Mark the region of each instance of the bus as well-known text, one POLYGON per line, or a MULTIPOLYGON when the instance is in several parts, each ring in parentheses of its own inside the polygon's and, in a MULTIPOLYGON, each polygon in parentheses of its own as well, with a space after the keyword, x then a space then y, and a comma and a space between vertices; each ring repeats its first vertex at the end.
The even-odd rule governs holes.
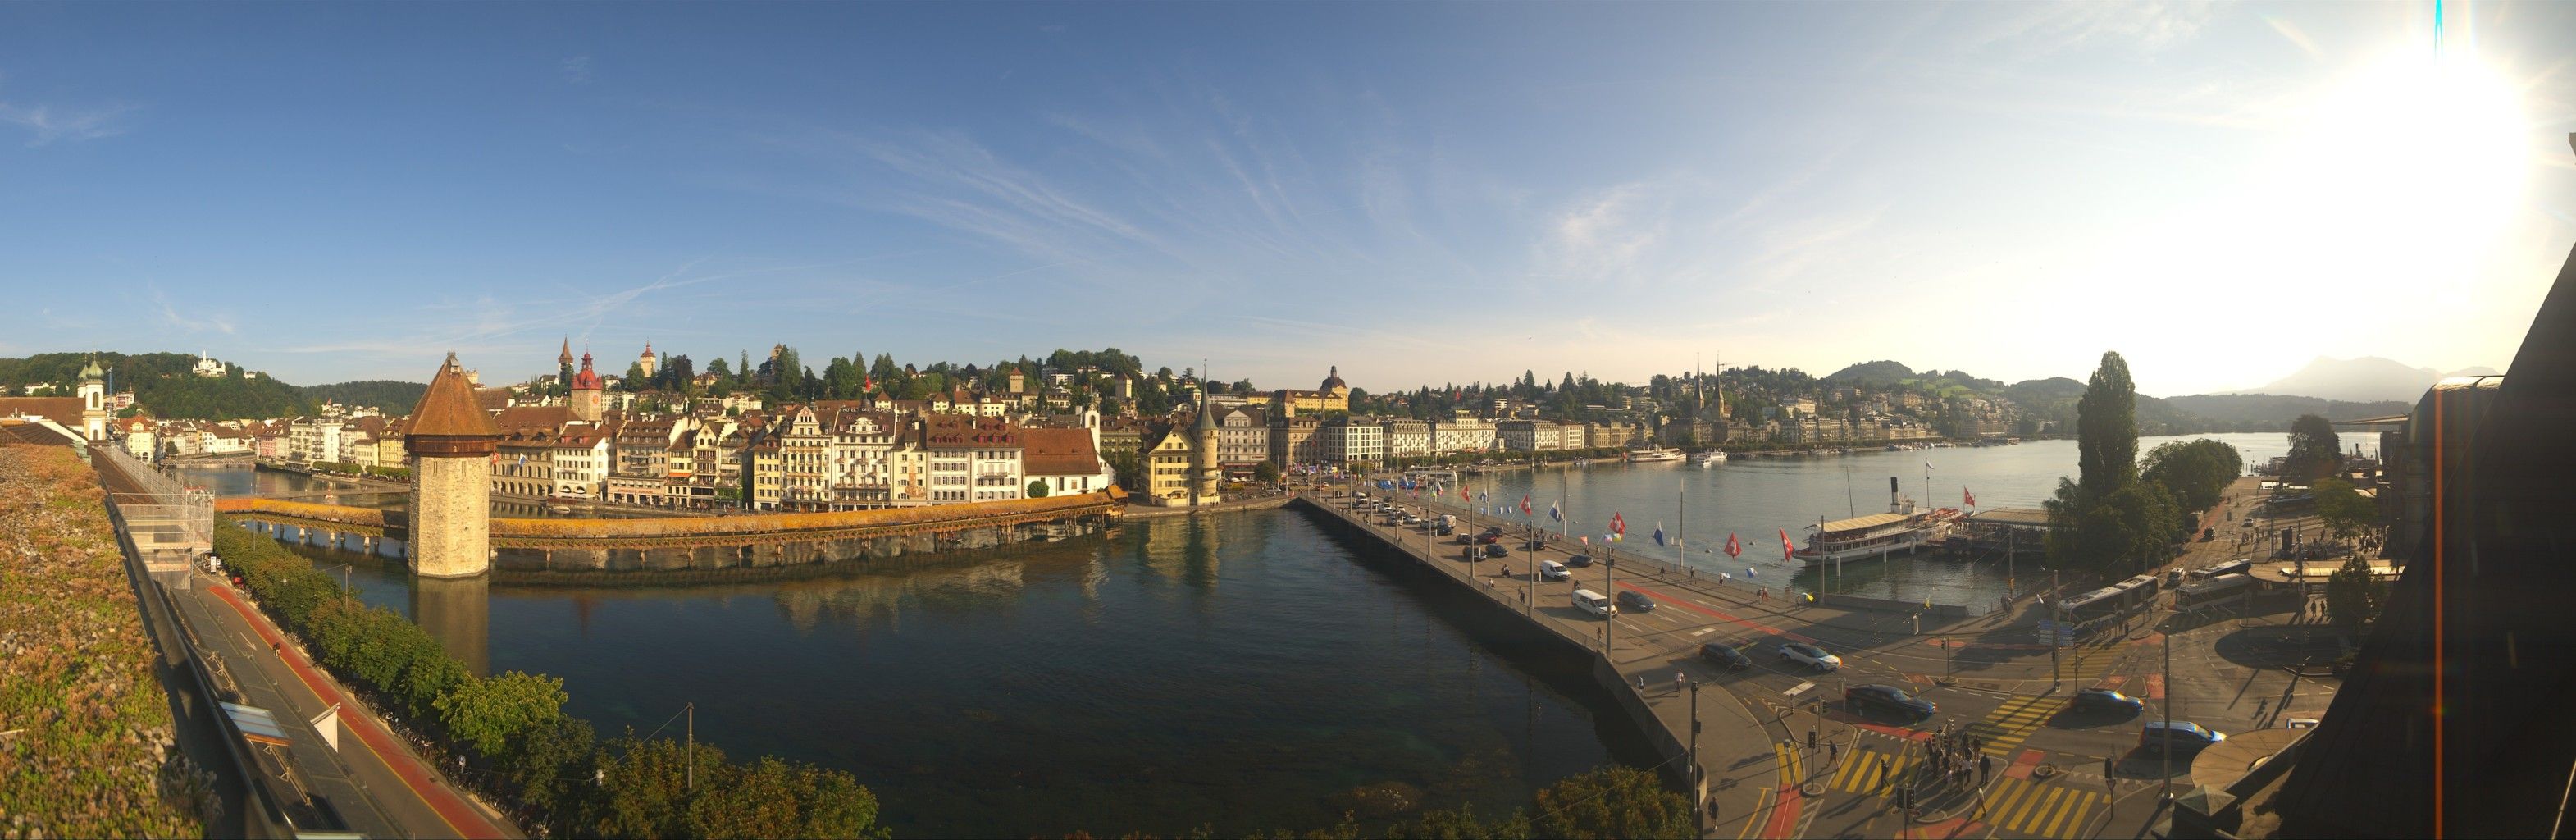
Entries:
POLYGON ((2152 602, 2159 588, 2157 578, 2152 575, 2139 575, 2105 587, 2065 599, 2057 605, 2061 619, 2083 626, 2119 617, 2152 602))
POLYGON ((2256 590, 2256 580, 2248 574, 2230 573, 2183 584, 2177 591, 2175 603, 2177 609, 2185 611, 2199 611, 2234 605, 2250 597, 2256 590))
POLYGON ((2253 563, 2250 558, 2240 558, 2236 560, 2217 564, 2193 571, 2188 576, 2194 580, 2209 580, 2224 576, 2250 573, 2253 563))

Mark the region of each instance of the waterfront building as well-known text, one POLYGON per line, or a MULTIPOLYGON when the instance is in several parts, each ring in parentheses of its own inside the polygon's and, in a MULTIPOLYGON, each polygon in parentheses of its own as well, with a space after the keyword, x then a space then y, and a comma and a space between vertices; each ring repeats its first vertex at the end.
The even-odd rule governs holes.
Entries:
POLYGON ((812 405, 801 405, 788 414, 778 432, 780 470, 778 503, 782 510, 820 510, 828 508, 832 501, 830 452, 833 436, 812 405))
POLYGON ((774 429, 755 434, 743 451, 749 483, 749 500, 751 509, 761 511, 776 511, 781 509, 785 484, 780 439, 774 429))
POLYGON ((1197 415, 1192 425, 1193 469, 1191 482, 1193 491, 1192 504, 1197 505, 1213 504, 1221 500, 1217 485, 1221 470, 1218 450, 1221 440, 1221 429, 1215 417, 1217 410, 1207 399, 1206 390, 1201 388, 1197 415))
POLYGON ((1249 477, 1257 465, 1269 457, 1269 426, 1264 412, 1257 408, 1245 406, 1218 411, 1217 453, 1219 466, 1229 477, 1249 477))
POLYGON ((1560 448, 1566 450, 1576 450, 1585 448, 1587 444, 1586 432, 1588 424, 1576 423, 1563 423, 1558 425, 1559 439, 1560 448))
POLYGON ((1505 450, 1523 452, 1562 449, 1561 427, 1556 422, 1533 419, 1505 419, 1494 424, 1498 441, 1505 450))
POLYGON ((1317 435, 1321 422, 1316 416, 1294 414, 1293 406, 1277 405, 1269 413, 1270 431, 1268 444, 1270 461, 1284 469, 1300 465, 1320 464, 1325 462, 1323 442, 1317 435))
POLYGON ((1383 463, 1386 456, 1384 430, 1377 420, 1345 417, 1338 417, 1322 422, 1317 429, 1315 437, 1322 442, 1324 461, 1331 464, 1364 469, 1383 463))
POLYGON ((600 499, 612 459, 612 433, 606 428, 590 425, 575 425, 553 437, 547 459, 554 479, 550 492, 552 496, 580 499, 600 499))
POLYGON ((342 426, 340 420, 317 417, 297 417, 288 423, 286 460, 300 465, 321 462, 335 462, 340 460, 340 437, 342 426))
POLYGON ((1389 418, 1381 422, 1382 436, 1385 446, 1386 455, 1393 457, 1415 457, 1426 456, 1434 452, 1432 428, 1429 422, 1408 418, 1389 418))
POLYGON ((1158 423, 1147 436, 1143 449, 1142 466, 1147 472, 1145 503, 1161 506, 1190 506, 1196 503, 1193 478, 1197 470, 1197 440, 1189 427, 1168 423, 1158 423))
POLYGON ((922 447, 927 453, 930 502, 935 504, 1005 500, 1023 498, 1022 450, 1016 425, 998 418, 936 414, 923 416, 922 447))
POLYGON ((552 464, 554 430, 549 427, 528 427, 498 436, 493 442, 497 458, 492 464, 489 475, 492 494, 531 499, 542 498, 552 494, 554 489, 554 470, 552 464))
POLYGON ((873 509, 891 506, 893 482, 892 459, 896 448, 917 446, 919 441, 905 434, 911 427, 893 412, 854 410, 839 411, 831 422, 832 436, 828 454, 830 465, 829 480, 833 508, 839 510, 873 509))
POLYGON ((414 484, 410 514, 411 534, 410 558, 414 574, 430 577, 460 577, 480 575, 488 571, 490 555, 488 532, 490 482, 488 476, 499 431, 474 401, 462 367, 450 352, 412 412, 406 444, 415 461, 414 484))
POLYGON ((1151 430, 1150 424, 1145 421, 1131 417, 1122 417, 1114 420, 1104 421, 1099 428, 1098 438, 1100 451, 1105 453, 1114 452, 1138 453, 1144 451, 1144 438, 1151 430))
POLYGON ((1465 409, 1459 409, 1452 417, 1431 421, 1431 450, 1438 453, 1467 452, 1484 452, 1494 448, 1496 441, 1494 426, 1465 409))
POLYGON ((156 460, 156 447, 158 443, 157 424, 147 415, 139 414, 133 417, 121 419, 117 424, 116 431, 127 454, 148 463, 156 460))
POLYGON ((1110 472, 1098 456, 1092 430, 1080 428, 1028 428, 1020 431, 1025 476, 1033 483, 1044 483, 1049 497, 1103 491, 1113 482, 1110 472))

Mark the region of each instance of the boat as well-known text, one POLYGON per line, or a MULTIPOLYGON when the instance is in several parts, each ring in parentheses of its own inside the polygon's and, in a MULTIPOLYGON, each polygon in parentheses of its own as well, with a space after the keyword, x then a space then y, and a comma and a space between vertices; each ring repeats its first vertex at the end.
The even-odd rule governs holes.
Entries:
POLYGON ((1955 508, 1921 509, 1912 501, 1898 496, 1895 481, 1891 478, 1891 502, 1889 512, 1821 522, 1811 527, 1807 546, 1793 552, 1794 558, 1811 567, 1847 560, 1878 558, 1900 551, 1910 554, 1946 538, 1953 524, 1961 518, 1962 512, 1955 508))
POLYGON ((1727 462, 1730 458, 1724 450, 1712 449, 1691 455, 1692 462, 1704 467, 1712 466, 1727 462))
POLYGON ((1633 463, 1666 462, 1683 460, 1685 456, 1681 452, 1656 446, 1649 448, 1631 451, 1626 458, 1633 463))

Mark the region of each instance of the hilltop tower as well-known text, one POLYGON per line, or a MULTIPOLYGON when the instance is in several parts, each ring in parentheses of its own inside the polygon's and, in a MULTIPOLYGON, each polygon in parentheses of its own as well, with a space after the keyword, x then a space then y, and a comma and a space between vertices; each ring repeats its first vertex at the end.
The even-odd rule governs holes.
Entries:
POLYGON ((406 447, 414 459, 414 489, 410 523, 412 572, 417 576, 443 578, 485 575, 490 566, 489 529, 490 468, 500 432, 479 406, 463 369, 451 351, 412 412, 406 447))
MULTIPOLYGON (((649 379, 655 375, 658 363, 658 358, 653 351, 648 340, 636 363, 644 377, 649 379)), ((642 383, 632 383, 626 386, 630 389, 640 387, 642 383)))
POLYGON ((1219 473, 1219 426, 1215 417, 1215 407, 1209 399, 1207 389, 1201 388, 1197 418, 1190 429, 1193 451, 1191 491, 1193 505, 1210 505, 1221 500, 1217 488, 1219 473))
POLYGON ((600 422, 603 412, 603 383, 593 366, 591 355, 586 352, 581 358, 580 369, 571 380, 571 391, 570 408, 574 418, 596 424, 600 422))
POLYGON ((570 351, 568 335, 564 341, 558 357, 559 369, 558 388, 564 389, 564 393, 569 393, 569 389, 574 373, 574 357, 570 351))
POLYGON ((107 440, 109 412, 106 405, 106 389, 103 371, 94 358, 80 371, 77 392, 82 402, 83 434, 86 440, 94 442, 107 440))

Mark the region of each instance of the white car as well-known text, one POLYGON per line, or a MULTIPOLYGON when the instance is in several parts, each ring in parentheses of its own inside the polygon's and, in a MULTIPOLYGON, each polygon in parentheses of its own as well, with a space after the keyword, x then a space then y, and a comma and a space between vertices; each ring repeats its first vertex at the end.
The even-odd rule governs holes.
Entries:
POLYGON ((1811 645, 1791 642, 1782 644, 1779 649, 1780 658, 1787 662, 1802 664, 1819 671, 1829 672, 1838 670, 1842 663, 1838 656, 1811 645))

